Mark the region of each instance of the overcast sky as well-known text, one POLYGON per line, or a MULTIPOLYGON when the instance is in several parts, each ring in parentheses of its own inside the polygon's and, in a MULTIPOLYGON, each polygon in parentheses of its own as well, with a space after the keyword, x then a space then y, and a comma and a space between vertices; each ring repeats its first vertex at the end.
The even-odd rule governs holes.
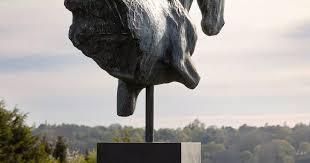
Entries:
MULTIPOLYGON (((290 125, 300 122, 310 123, 310 0, 226 0, 225 16, 226 24, 219 36, 209 37, 202 34, 200 27, 200 12, 195 1, 190 14, 197 27, 199 38, 193 58, 202 79, 198 87, 194 90, 189 90, 181 84, 173 83, 155 87, 155 127, 180 127, 197 118, 209 125, 223 125, 236 127, 245 123, 250 125, 279 124, 286 122, 290 125)), ((67 36, 72 17, 70 12, 65 9, 62 0, 0 0, 0 98, 5 100, 9 107, 18 106, 22 112, 29 113, 28 124, 53 123, 71 123, 95 126, 116 123, 143 127, 144 123, 144 92, 140 95, 135 114, 130 118, 121 118, 116 116, 116 97, 117 81, 102 70, 90 59, 86 57, 72 45, 67 36)))

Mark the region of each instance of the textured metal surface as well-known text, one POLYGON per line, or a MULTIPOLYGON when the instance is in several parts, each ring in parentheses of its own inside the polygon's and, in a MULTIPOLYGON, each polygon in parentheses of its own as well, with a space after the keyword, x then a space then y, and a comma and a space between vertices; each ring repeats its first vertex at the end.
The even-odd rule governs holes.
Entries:
POLYGON ((202 14, 201 26, 204 33, 210 36, 215 35, 217 35, 221 30, 225 23, 224 18, 224 14, 225 0, 197 0, 198 4, 202 14))
MULTIPOLYGON (((197 39, 195 27, 188 14, 193 0, 89 0, 65 0, 65 6, 73 13, 73 22, 70 28, 69 37, 74 45, 79 49, 87 56, 93 59, 101 68, 105 70, 111 75, 119 79, 117 110, 118 116, 131 116, 134 112, 137 98, 141 90, 147 86, 168 83, 175 81, 183 84, 188 88, 193 89, 198 85, 200 78, 190 58, 194 52, 197 39)), ((224 0, 198 0, 203 17, 201 24, 204 32, 209 35, 213 35, 218 33, 224 24, 223 17, 223 10, 224 0)))

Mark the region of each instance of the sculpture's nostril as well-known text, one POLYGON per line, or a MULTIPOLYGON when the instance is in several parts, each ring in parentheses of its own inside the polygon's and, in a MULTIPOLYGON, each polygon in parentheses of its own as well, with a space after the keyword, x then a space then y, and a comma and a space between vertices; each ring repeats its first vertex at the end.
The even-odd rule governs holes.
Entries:
POLYGON ((211 36, 217 35, 220 31, 221 30, 216 27, 213 26, 215 25, 204 23, 202 23, 201 26, 203 31, 206 35, 211 36))
POLYGON ((208 28, 208 26, 202 26, 202 29, 205 34, 209 36, 210 36, 214 35, 214 31, 216 31, 212 28, 208 28))
POLYGON ((210 35, 211 35, 215 32, 213 32, 214 30, 213 29, 209 29, 208 31, 207 29, 207 34, 210 35))

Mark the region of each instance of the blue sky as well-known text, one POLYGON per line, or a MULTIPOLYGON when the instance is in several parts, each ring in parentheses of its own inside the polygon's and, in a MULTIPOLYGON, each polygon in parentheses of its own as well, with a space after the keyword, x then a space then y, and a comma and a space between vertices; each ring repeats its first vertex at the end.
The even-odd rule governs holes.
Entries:
MULTIPOLYGON (((196 90, 189 90, 179 83, 172 83, 155 87, 155 127, 180 127, 197 118, 209 125, 231 125, 236 127, 245 123, 252 125, 279 124, 286 122, 291 125, 299 122, 310 123, 310 111, 310 0, 293 1, 289 0, 234 0, 227 1, 225 14, 226 24, 221 33, 215 37, 208 37, 203 35, 199 26, 201 17, 195 1, 190 15, 197 26, 199 38, 193 58, 202 79, 196 90)), ((28 123, 74 123, 94 126, 115 123, 137 126, 144 126, 144 92, 140 95, 135 115, 130 118, 121 118, 116 116, 116 98, 117 80, 111 77, 97 66, 93 61, 74 48, 67 36, 69 27, 71 23, 71 13, 64 8, 62 0, 48 0, 44 1, 34 0, 21 1, 15 0, 1 0, 0 9, 0 97, 6 101, 9 107, 17 105, 24 112, 29 113, 28 123)))

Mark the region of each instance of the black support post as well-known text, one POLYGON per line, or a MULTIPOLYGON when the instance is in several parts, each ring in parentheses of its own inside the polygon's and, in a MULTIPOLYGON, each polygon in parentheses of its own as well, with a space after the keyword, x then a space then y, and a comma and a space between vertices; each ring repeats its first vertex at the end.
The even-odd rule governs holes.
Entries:
POLYGON ((147 87, 146 88, 146 119, 145 136, 145 141, 149 143, 152 143, 154 140, 154 86, 149 86, 147 87))

